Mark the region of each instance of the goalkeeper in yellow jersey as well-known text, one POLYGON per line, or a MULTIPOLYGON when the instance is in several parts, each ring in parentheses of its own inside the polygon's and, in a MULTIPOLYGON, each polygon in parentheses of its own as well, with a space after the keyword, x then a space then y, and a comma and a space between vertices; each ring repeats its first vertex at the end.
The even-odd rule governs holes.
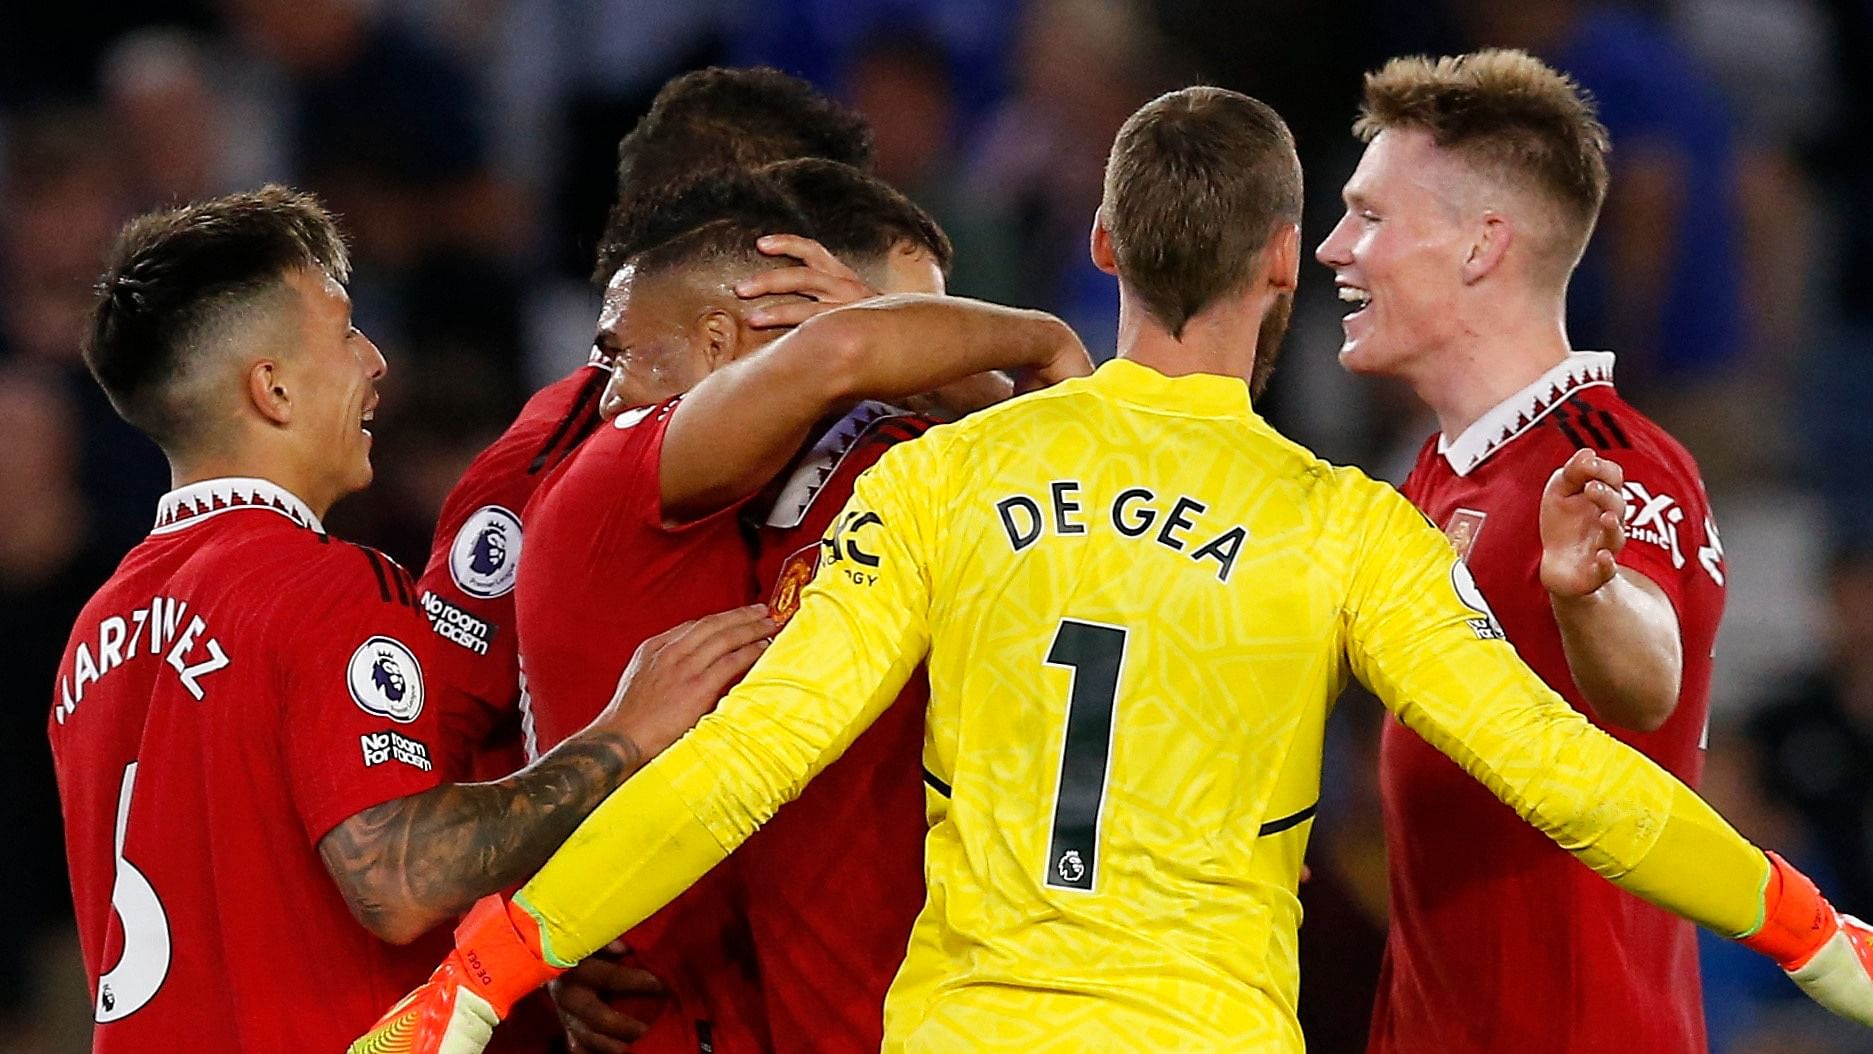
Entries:
POLYGON ((925 659, 931 688, 924 763, 933 798, 926 856, 927 900, 885 1008, 887 1051, 1302 1051, 1296 1002, 1297 879, 1319 785, 1323 721, 1348 676, 1358 677, 1407 725, 1593 869, 1626 889, 1771 956, 1823 1005, 1873 1025, 1868 928, 1836 912, 1802 875, 1747 843, 1677 780, 1589 724, 1519 662, 1449 543, 1389 487, 1323 462, 1276 433, 1251 409, 1283 331, 1298 267, 1301 174, 1286 125, 1263 103, 1216 88, 1190 88, 1150 102, 1125 124, 1113 149, 1091 251, 1121 284, 1120 357, 1094 374, 1003 405, 895 448, 868 472, 824 541, 817 575, 788 628, 719 709, 612 795, 511 902, 484 900, 457 931, 457 952, 358 1049, 476 1051, 510 1001, 637 923, 721 860, 851 742, 925 659))

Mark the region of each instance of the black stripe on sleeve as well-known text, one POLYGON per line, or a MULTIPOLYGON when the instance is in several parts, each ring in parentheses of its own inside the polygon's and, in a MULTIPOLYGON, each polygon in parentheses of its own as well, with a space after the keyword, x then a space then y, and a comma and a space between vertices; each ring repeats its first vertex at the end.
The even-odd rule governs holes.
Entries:
POLYGON ((598 399, 609 379, 609 371, 593 368, 592 375, 583 382, 572 406, 529 465, 527 471, 530 476, 555 464, 564 456, 563 451, 556 457, 555 452, 564 442, 568 451, 590 433, 597 423, 598 399))
POLYGON ((406 607, 415 608, 413 583, 409 580, 408 572, 389 558, 384 556, 385 561, 390 564, 391 577, 395 587, 399 603, 406 607))
POLYGON ((373 550, 364 546, 355 547, 365 556, 376 578, 381 600, 386 603, 392 602, 392 593, 385 570, 381 563, 379 555, 373 550))
POLYGON ((1258 831, 1258 837, 1264 837, 1283 832, 1299 825, 1312 818, 1317 810, 1317 802, 1291 815, 1264 823, 1258 831))
POLYGON ((1565 410, 1559 410, 1552 415, 1552 419, 1560 430, 1572 444, 1577 449, 1590 447, 1589 445, 1573 427, 1569 422, 1565 410))

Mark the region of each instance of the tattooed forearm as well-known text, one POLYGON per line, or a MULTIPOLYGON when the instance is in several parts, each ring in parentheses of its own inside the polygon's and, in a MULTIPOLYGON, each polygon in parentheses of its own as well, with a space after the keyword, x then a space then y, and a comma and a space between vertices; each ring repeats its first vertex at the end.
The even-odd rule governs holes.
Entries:
POLYGON ((459 914, 479 898, 513 884, 535 872, 587 815, 643 762, 631 740, 611 733, 591 731, 573 738, 516 775, 491 783, 451 784, 363 810, 335 828, 320 841, 320 853, 359 922, 383 939, 402 943, 459 914))

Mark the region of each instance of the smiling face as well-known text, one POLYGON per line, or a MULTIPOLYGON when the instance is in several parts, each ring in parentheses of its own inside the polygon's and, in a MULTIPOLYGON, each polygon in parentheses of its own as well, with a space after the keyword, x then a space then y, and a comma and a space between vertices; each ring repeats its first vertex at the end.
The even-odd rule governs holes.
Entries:
POLYGON ((1352 372, 1398 376, 1452 340, 1461 331, 1459 304, 1465 290, 1464 267, 1474 241, 1457 193, 1469 176, 1460 164, 1438 149, 1427 132, 1414 129, 1387 129, 1373 139, 1343 191, 1346 214, 1315 252, 1318 260, 1335 271, 1337 289, 1349 312, 1343 320, 1342 364, 1352 372))
POLYGON ((298 268, 284 279, 298 317, 294 349, 281 363, 281 376, 287 380, 294 404, 290 427, 297 433, 296 446, 311 493, 302 495, 316 510, 369 485, 374 473, 370 460, 372 436, 368 428, 378 402, 376 383, 387 371, 386 361, 376 346, 352 324, 350 299, 341 285, 323 272, 298 268))

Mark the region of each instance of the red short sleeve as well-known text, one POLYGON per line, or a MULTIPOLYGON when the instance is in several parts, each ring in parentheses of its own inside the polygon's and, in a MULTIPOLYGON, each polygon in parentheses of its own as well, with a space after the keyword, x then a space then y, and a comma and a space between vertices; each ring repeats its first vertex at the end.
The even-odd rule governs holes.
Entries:
POLYGON ((417 605, 415 585, 403 568, 373 550, 334 541, 326 556, 304 578, 304 601, 286 605, 297 626, 285 627, 274 638, 286 642, 274 656, 286 700, 282 750, 293 799, 309 840, 315 844, 337 824, 365 808, 437 786, 435 709, 428 697, 425 658, 430 652, 432 635, 417 605))
POLYGON ((438 765, 452 776, 465 773, 471 757, 499 721, 516 708, 520 693, 513 596, 524 537, 518 513, 507 505, 491 502, 445 517, 446 533, 439 531, 427 568, 418 584, 418 601, 429 624, 428 706, 434 708, 440 731, 438 765))
POLYGON ((1644 575, 1660 587, 1678 612, 1681 622, 1687 617, 1687 602, 1704 592, 1699 580, 1709 578, 1717 585, 1723 584, 1722 556, 1704 487, 1689 459, 1663 456, 1643 448, 1607 452, 1609 458, 1620 464, 1624 474, 1625 527, 1628 541, 1617 558, 1620 565, 1644 575))

